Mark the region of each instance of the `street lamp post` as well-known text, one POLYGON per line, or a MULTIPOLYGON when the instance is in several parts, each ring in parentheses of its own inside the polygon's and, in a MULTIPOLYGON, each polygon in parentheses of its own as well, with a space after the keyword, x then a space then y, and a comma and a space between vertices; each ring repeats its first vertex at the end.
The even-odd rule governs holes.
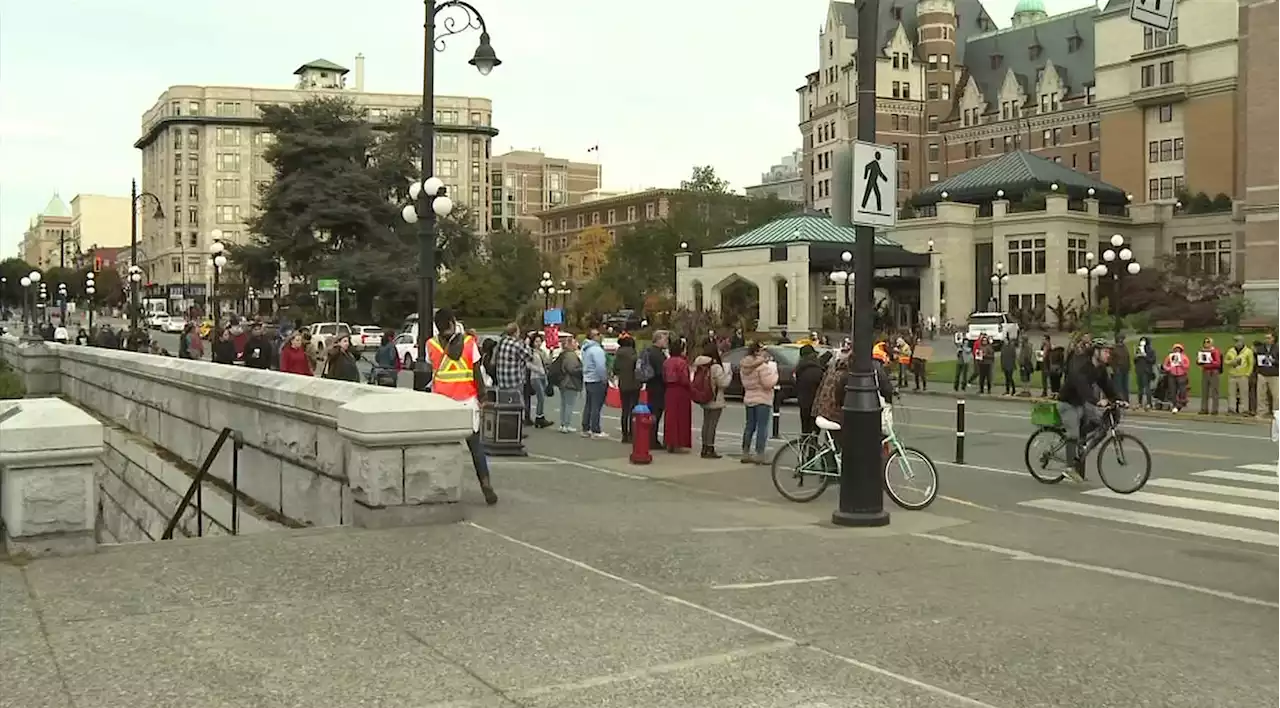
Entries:
POLYGON ((1098 276, 1109 275, 1112 281, 1110 304, 1111 313, 1114 320, 1114 337, 1118 342, 1121 326, 1118 302, 1119 298, 1119 290, 1121 278, 1128 275, 1137 275, 1141 270, 1141 265, 1137 262, 1131 249, 1125 246, 1124 236, 1115 233, 1109 241, 1112 247, 1103 252, 1102 257, 1104 262, 1097 267, 1102 271, 1098 276))
POLYGON ((4 298, 7 285, 7 277, 0 276, 0 313, 4 312, 5 308, 4 303, 4 298))
POLYGON ((835 284, 843 286, 844 304, 844 316, 841 321, 841 327, 847 326, 842 323, 846 321, 852 323, 852 304, 850 291, 854 281, 852 261, 853 255, 848 251, 843 251, 841 255, 842 266, 837 270, 829 274, 829 279, 835 284))
POLYGON ((139 305, 139 288, 136 284, 141 281, 141 269, 137 266, 138 256, 138 240, 139 234, 138 211, 141 202, 148 197, 154 201, 156 208, 154 215, 155 219, 164 219, 165 215, 159 197, 149 192, 139 192, 136 179, 131 181, 131 230, 130 263, 129 271, 131 280, 135 285, 131 288, 130 299, 130 315, 131 333, 138 329, 139 305), (138 274, 138 279, 133 279, 134 273, 138 274))
POLYGON ((568 298, 572 291, 568 286, 567 281, 562 280, 559 287, 558 294, 560 297, 560 302, 562 309, 568 308, 567 307, 568 298))
POLYGON ((66 310, 68 295, 67 287, 65 283, 59 283, 57 287, 57 293, 60 309, 60 317, 59 326, 66 327, 66 310))
POLYGON ((88 311, 88 330, 91 338, 92 337, 94 312, 94 302, 96 290, 95 283, 95 277, 94 272, 90 271, 85 274, 85 285, 86 307, 88 311))
MULTIPOLYGON (((874 331, 875 226, 857 225, 853 256, 855 299, 853 337, 853 360, 845 392, 842 423, 843 446, 838 508, 832 515, 832 524, 855 527, 885 526, 891 520, 885 509, 882 475, 881 418, 878 388, 872 355, 874 331)), ((876 75, 879 52, 866 50, 857 52, 857 139, 869 143, 876 143, 876 75)), ((878 25, 879 0, 864 0, 858 7, 858 47, 874 48, 881 41, 878 25)), ((848 160, 843 156, 844 170, 849 170, 848 160)))
POLYGON ((24 323, 24 332, 29 337, 35 334, 35 301, 37 286, 42 277, 39 271, 34 270, 20 280, 23 289, 24 323), (31 288, 28 294, 27 288, 31 288))
POLYGON ((227 258, 224 254, 225 247, 220 239, 222 235, 221 230, 216 230, 211 233, 215 240, 210 244, 210 251, 213 256, 210 262, 213 268, 213 277, 211 297, 212 311, 212 333, 219 333, 220 303, 218 293, 220 273, 222 268, 227 264, 227 258))
POLYGON ((1099 265, 1094 265, 1095 256, 1093 252, 1087 252, 1085 255, 1086 264, 1077 268, 1076 274, 1086 279, 1086 318, 1091 319, 1092 315, 1092 300, 1093 294, 1094 278, 1106 272, 1105 266, 1099 265))
POLYGON ((1001 262, 995 263, 995 273, 990 277, 990 281, 996 289, 996 311, 1004 311, 1004 287, 1009 281, 1009 275, 1004 272, 1005 265, 1001 262))
POLYGON ((538 293, 543 295, 544 299, 544 311, 551 309, 551 301, 553 296, 558 293, 554 283, 549 272, 543 272, 539 286, 538 293))
POLYGON ((38 288, 40 320, 42 325, 43 324, 48 321, 48 311, 47 302, 48 298, 47 287, 47 282, 41 281, 38 288))
POLYGON ((445 50, 445 38, 472 28, 481 32, 478 46, 469 62, 484 76, 501 64, 492 47, 485 20, 476 8, 464 0, 425 0, 421 144, 421 178, 410 185, 409 194, 414 203, 403 207, 402 216, 408 224, 420 223, 418 325, 413 386, 415 390, 426 390, 430 383, 431 373, 426 347, 431 332, 434 313, 433 290, 437 275, 435 260, 437 217, 448 216, 453 206, 451 199, 443 193, 444 184, 438 177, 432 176, 434 165, 434 52, 445 50), (463 10, 463 22, 456 16, 445 17, 439 22, 444 31, 436 35, 437 15, 450 8, 463 10))

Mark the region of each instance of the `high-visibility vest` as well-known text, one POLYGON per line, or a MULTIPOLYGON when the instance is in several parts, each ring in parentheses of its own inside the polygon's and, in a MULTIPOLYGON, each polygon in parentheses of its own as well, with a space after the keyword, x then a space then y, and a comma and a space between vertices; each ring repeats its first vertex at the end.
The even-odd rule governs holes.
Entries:
POLYGON ((432 391, 456 400, 463 401, 478 397, 478 388, 475 382, 473 370, 467 362, 476 359, 476 347, 475 338, 469 335, 464 338, 460 359, 448 358, 444 347, 436 337, 431 338, 427 343, 428 354, 433 370, 432 391))

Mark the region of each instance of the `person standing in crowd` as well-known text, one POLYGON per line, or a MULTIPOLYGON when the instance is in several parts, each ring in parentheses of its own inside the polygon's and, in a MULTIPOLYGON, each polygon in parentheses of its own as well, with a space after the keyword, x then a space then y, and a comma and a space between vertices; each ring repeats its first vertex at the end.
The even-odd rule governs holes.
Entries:
POLYGON ((83 346, 87 346, 89 343, 89 337, 88 332, 83 328, 79 328, 75 341, 77 345, 83 346))
POLYGON ((1148 410, 1153 406, 1152 391, 1155 379, 1157 357, 1149 337, 1144 336, 1139 339, 1133 358, 1133 366, 1137 377, 1138 405, 1148 410))
POLYGON ((731 348, 739 348, 745 346, 745 338, 741 328, 735 328, 730 338, 731 348))
POLYGON ((528 346, 521 338, 518 325, 513 322, 506 325, 504 332, 492 350, 490 372, 500 399, 512 397, 523 406, 525 399, 525 386, 528 380, 530 362, 533 355, 528 346))
POLYGON ((1017 394, 1016 384, 1017 346, 1017 340, 1009 339, 1004 342, 999 353, 999 357, 1001 368, 1005 381, 1004 395, 1013 396, 1017 394))
POLYGON ((988 335, 982 334, 974 346, 973 355, 974 361, 977 368, 979 393, 991 393, 993 362, 995 356, 994 347, 988 335))
POLYGON ((973 366, 974 350, 970 342, 966 340, 962 339, 957 345, 956 357, 957 359, 955 379, 953 385, 954 391, 962 392, 967 390, 970 370, 973 366))
POLYGON ((808 435, 816 432, 815 419, 813 408, 815 398, 824 373, 824 369, 817 356, 816 350, 811 346, 807 345, 801 348, 799 360, 794 371, 794 387, 798 405, 802 434, 808 435))
POLYGON ((312 376, 313 372, 310 359, 307 352, 303 333, 295 331, 290 339, 280 353, 280 372, 306 376, 312 376))
POLYGON ((188 326, 188 330, 184 336, 186 340, 186 347, 190 358, 194 360, 204 360, 204 340, 201 338, 198 326, 193 323, 188 326))
POLYGON ((1172 403, 1172 413, 1176 413, 1185 408, 1188 401, 1188 374, 1190 367, 1190 362, 1181 343, 1175 343, 1163 363, 1162 367, 1170 381, 1170 399, 1172 403))
POLYGON ((525 423, 533 425, 537 428, 544 428, 552 425, 545 417, 546 392, 547 386, 546 366, 549 359, 549 353, 543 343, 545 338, 541 332, 533 331, 528 334, 528 344, 531 354, 529 361, 529 383, 532 390, 532 396, 525 401, 525 423), (536 411, 534 404, 536 400, 536 411))
POLYGON ((1018 344, 1018 363, 1019 375, 1022 385, 1030 394, 1032 375, 1035 369, 1034 354, 1033 348, 1030 344, 1029 339, 1024 333, 1019 337, 1018 344))
POLYGON ((742 443, 742 464, 765 464, 764 454, 767 442, 769 424, 771 419, 774 388, 778 381, 778 370, 769 353, 757 340, 748 345, 748 351, 738 366, 744 392, 743 398, 746 414, 742 443), (755 437, 755 456, 751 452, 751 439, 755 437))
POLYGON ((360 375, 356 361, 350 350, 350 336, 346 334, 339 334, 334 339, 333 344, 329 348, 323 378, 360 383, 360 375))
POLYGON ((609 438, 602 430, 602 413, 607 392, 608 378, 607 358, 600 342, 600 331, 596 328, 590 328, 583 344, 582 351, 583 377, 585 396, 582 425, 582 436, 600 439, 609 438))
POLYGON ((715 450, 719 421, 726 405, 724 393, 732 378, 728 368, 723 362, 718 345, 715 341, 708 341, 704 346, 701 353, 694 361, 694 372, 690 390, 694 400, 701 406, 703 414, 701 437, 702 446, 701 457, 708 459, 718 459, 722 457, 715 450))
POLYGON ((184 326, 182 331, 179 335, 178 348, 178 358, 183 359, 193 359, 190 350, 190 341, 188 336, 193 327, 192 323, 188 322, 184 326))
POLYGON ((688 361, 685 355, 685 342, 682 338, 671 342, 669 356, 663 366, 663 377, 665 385, 665 409, 664 440, 668 453, 685 453, 692 449, 692 406, 691 375, 688 361))
POLYGON ((572 417, 579 394, 583 389, 583 366, 576 339, 572 337, 564 337, 560 352, 547 368, 548 381, 559 390, 560 399, 559 432, 568 434, 572 431, 572 417))
POLYGON ((383 331, 381 344, 375 352, 371 378, 376 385, 387 387, 397 387, 401 361, 394 341, 395 335, 390 329, 383 331))
POLYGON ((1223 365, 1228 377, 1227 413, 1232 414, 1243 414, 1252 415, 1256 412, 1251 409, 1249 397, 1249 381, 1253 374, 1255 358, 1253 349, 1246 345, 1244 336, 1236 335, 1232 348, 1228 349, 1223 358, 1223 365))
POLYGON ((1113 374, 1116 393, 1119 401, 1129 402, 1130 398, 1129 376, 1132 366, 1130 354, 1126 343, 1124 334, 1119 334, 1110 356, 1110 366, 1113 374))
POLYGON ((932 346, 925 346, 918 342, 912 351, 911 368, 913 375, 913 391, 927 391, 927 376, 928 358, 932 351, 932 346))
POLYGON ((234 364, 237 358, 235 347, 231 332, 228 328, 224 328, 216 333, 217 340, 214 344, 212 350, 212 358, 214 363, 225 364, 229 365, 234 364))
POLYGON ((1255 368, 1258 380, 1257 407, 1257 417, 1264 418, 1272 416, 1274 411, 1280 409, 1280 352, 1278 352, 1274 333, 1267 333, 1262 343, 1255 347, 1255 368))
POLYGON ((662 445, 658 433, 665 408, 665 384, 661 375, 666 358, 665 350, 669 344, 669 333, 664 330, 659 330, 654 333, 651 345, 639 356, 636 366, 637 383, 642 383, 647 394, 648 406, 653 417, 653 426, 650 443, 653 449, 661 449, 662 445))
POLYGON ((1200 415, 1217 415, 1219 411, 1220 379, 1223 367, 1222 353, 1214 344, 1212 338, 1206 337, 1203 341, 1201 349, 1197 354, 1196 364, 1200 367, 1202 373, 1200 415))
POLYGON ((908 373, 910 365, 912 352, 912 346, 904 337, 898 336, 895 345, 895 357, 897 364, 897 380, 899 388, 907 386, 908 373))
POLYGON ((452 311, 448 308, 439 308, 434 317, 437 335, 428 340, 427 352, 433 372, 432 391, 464 404, 472 410, 472 432, 466 439, 466 444, 471 455, 477 478, 486 503, 491 506, 499 501, 492 487, 489 467, 480 438, 480 413, 479 402, 485 393, 479 353, 475 338, 460 331, 452 311))
POLYGON ((639 403, 640 385, 636 376, 636 362, 638 355, 633 337, 625 333, 619 339, 612 366, 612 372, 619 390, 621 415, 622 441, 626 445, 632 442, 632 417, 635 406, 639 403))
POLYGON ((246 367, 262 370, 266 370, 270 368, 272 361, 273 344, 265 333, 262 324, 258 322, 254 322, 251 328, 249 337, 245 342, 242 356, 246 367))

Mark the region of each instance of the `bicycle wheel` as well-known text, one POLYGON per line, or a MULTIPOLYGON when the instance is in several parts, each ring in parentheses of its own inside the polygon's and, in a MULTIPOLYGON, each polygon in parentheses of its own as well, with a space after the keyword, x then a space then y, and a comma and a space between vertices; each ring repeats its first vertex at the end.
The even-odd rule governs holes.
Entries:
POLYGON ((1106 439, 1099 445, 1096 461, 1100 478, 1106 487, 1118 494, 1131 494, 1141 489, 1149 479, 1151 471, 1151 455, 1146 445, 1140 439, 1123 432, 1116 432, 1113 436, 1106 439), (1122 474, 1118 469, 1114 475, 1107 472, 1103 460, 1116 463, 1121 470, 1126 470, 1129 474, 1122 474), (1122 484, 1117 481, 1117 477, 1124 477, 1126 483, 1122 484))
POLYGON ((771 476, 774 486, 783 497, 794 502, 803 503, 812 501, 821 495, 831 483, 832 478, 817 471, 825 467, 826 460, 816 460, 814 455, 831 456, 835 453, 831 448, 818 449, 815 437, 809 436, 798 440, 790 441, 777 450, 771 463, 771 476), (800 469, 803 464, 807 469, 800 469))
POLYGON ((1065 478, 1065 473, 1061 470, 1052 468, 1053 463, 1066 464, 1061 457, 1067 441, 1064 432, 1055 428, 1040 428, 1028 438, 1024 451, 1024 461, 1027 469, 1036 480, 1045 484, 1057 484, 1065 478))
POLYGON ((938 491, 938 474, 933 461, 921 450, 909 447, 894 448, 884 462, 884 476, 885 490, 893 501, 903 509, 916 511, 927 508, 936 498, 938 491), (895 472, 903 480, 899 483, 894 483, 895 472))

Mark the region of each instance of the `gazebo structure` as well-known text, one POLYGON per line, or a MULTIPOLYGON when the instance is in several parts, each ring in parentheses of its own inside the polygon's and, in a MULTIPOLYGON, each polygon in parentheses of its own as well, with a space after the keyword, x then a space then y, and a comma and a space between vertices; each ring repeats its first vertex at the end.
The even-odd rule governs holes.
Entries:
MULTIPOLYGON (((691 308, 722 310, 726 291, 744 286, 754 292, 758 308, 758 331, 803 331, 822 328, 824 302, 835 308, 844 307, 843 289, 833 286, 829 274, 845 265, 841 254, 853 251, 855 236, 854 228, 836 226, 826 214, 806 213, 781 218, 733 238, 701 253, 678 253, 676 267, 677 301, 691 308)), ((884 234, 877 233, 875 251, 877 300, 884 300, 902 314, 902 326, 912 324, 919 308, 920 279, 930 260, 927 254, 909 252, 884 234)))

